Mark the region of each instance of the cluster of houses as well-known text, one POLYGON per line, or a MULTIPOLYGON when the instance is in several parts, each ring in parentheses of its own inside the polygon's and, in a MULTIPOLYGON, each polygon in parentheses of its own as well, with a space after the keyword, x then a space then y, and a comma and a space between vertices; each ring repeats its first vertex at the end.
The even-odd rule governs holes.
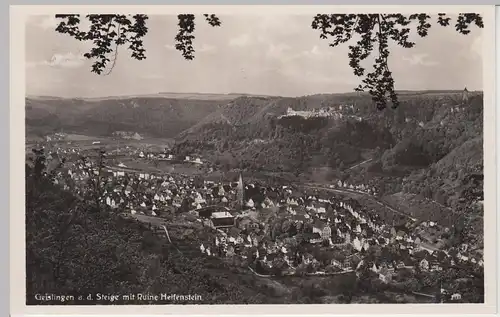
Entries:
POLYGON ((338 180, 337 183, 329 185, 330 188, 335 188, 349 190, 367 194, 375 196, 377 195, 377 191, 375 187, 371 187, 367 185, 363 184, 356 185, 352 184, 350 184, 346 181, 342 182, 341 180, 338 180))
POLYGON ((65 139, 66 138, 66 134, 57 132, 59 133, 54 133, 53 135, 49 135, 45 137, 45 140, 48 142, 60 141, 65 139))
MULTIPOLYGON (((142 214, 155 217, 162 217, 167 214, 190 213, 203 225, 213 228, 213 236, 199 245, 200 251, 209 256, 233 259, 238 258, 265 272, 293 274, 305 268, 311 274, 321 274, 359 272, 366 268, 377 274, 382 282, 389 283, 398 269, 420 269, 428 272, 445 270, 448 266, 463 265, 483 266, 482 255, 464 245, 457 249, 446 250, 444 245, 437 245, 433 238, 446 231, 434 222, 424 222, 415 227, 407 223, 395 225, 385 223, 375 211, 364 208, 355 200, 338 196, 324 197, 318 192, 307 193, 292 186, 264 186, 257 184, 244 184, 241 175, 238 181, 225 183, 194 179, 186 175, 158 175, 147 173, 134 173, 104 168, 99 172, 92 162, 74 161, 66 164, 65 171, 59 171, 56 181, 68 189, 72 189, 81 194, 85 189, 86 179, 99 174, 102 179, 102 202, 112 209, 132 214, 142 214), (270 212, 275 216, 271 222, 258 216, 270 212)), ((363 185, 353 186, 339 181, 337 186, 372 194, 374 190, 363 185)), ((47 155, 51 157, 63 154, 78 154, 78 149, 66 149, 47 155)), ((124 163, 117 166, 125 168, 124 163)))
POLYGON ((196 157, 186 156, 182 158, 180 158, 172 154, 161 153, 157 153, 149 152, 151 153, 146 153, 143 151, 139 151, 138 156, 140 158, 155 159, 159 160, 172 161, 180 161, 188 163, 201 164, 199 165, 203 164, 203 162, 200 157, 196 157))
POLYGON ((142 140, 143 138, 140 134, 136 132, 122 131, 116 131, 112 133, 113 136, 118 137, 125 139, 129 139, 142 140))
MULTIPOLYGON (((351 261, 356 258, 361 259, 373 249, 391 249, 397 252, 395 257, 380 257, 372 262, 371 269, 379 274, 382 281, 389 282, 395 269, 419 267, 422 271, 439 271, 448 266, 468 262, 482 266, 483 262, 479 255, 470 258, 459 252, 455 253, 436 249, 424 238, 402 226, 398 229, 394 226, 385 226, 375 214, 352 207, 356 202, 331 199, 327 201, 313 197, 295 199, 287 199, 276 203, 286 215, 286 219, 295 227, 294 231, 295 235, 278 238, 268 234, 260 235, 262 224, 253 221, 239 222, 238 219, 248 219, 238 215, 234 225, 228 230, 221 230, 211 243, 204 243, 202 247, 216 249, 222 246, 223 254, 232 256, 239 254, 245 259, 249 257, 249 253, 264 267, 271 269, 276 264, 288 270, 292 270, 302 263, 307 264, 320 262, 311 254, 297 252, 296 245, 304 241, 311 245, 316 245, 325 252, 342 249, 346 259, 342 262, 335 258, 334 253, 330 260, 319 265, 316 273, 323 274, 329 270, 351 272, 362 267, 363 261, 351 261), (300 204, 305 200, 310 200, 304 206, 300 204), (299 230, 307 227, 311 230, 299 230)), ((432 222, 421 225, 433 227, 438 225, 432 222)))

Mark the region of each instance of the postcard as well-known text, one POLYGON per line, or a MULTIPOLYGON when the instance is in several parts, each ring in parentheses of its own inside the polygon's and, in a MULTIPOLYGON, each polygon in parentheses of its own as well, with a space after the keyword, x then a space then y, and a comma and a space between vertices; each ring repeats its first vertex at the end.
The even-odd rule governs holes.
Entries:
POLYGON ((12 6, 11 11, 11 287, 13 314, 286 314, 413 314, 492 313, 496 308, 496 253, 494 53, 494 6, 73 6, 12 6))

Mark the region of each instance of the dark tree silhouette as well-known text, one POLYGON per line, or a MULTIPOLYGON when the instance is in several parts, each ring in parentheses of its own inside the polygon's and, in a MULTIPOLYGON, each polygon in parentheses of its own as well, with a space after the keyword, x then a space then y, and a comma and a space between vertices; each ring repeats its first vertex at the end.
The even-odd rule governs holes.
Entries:
MULTIPOLYGON (((334 39, 329 45, 335 47, 353 40, 354 44, 349 46, 349 64, 356 76, 362 78, 362 83, 354 89, 359 92, 367 91, 372 97, 374 103, 379 110, 385 109, 389 102, 395 109, 399 104, 393 77, 388 65, 388 61, 390 54, 389 42, 393 40, 397 45, 407 48, 415 47, 415 42, 409 41, 409 37, 414 31, 421 37, 427 36, 432 25, 431 16, 425 13, 418 13, 409 15, 397 14, 319 14, 314 17, 311 25, 313 29, 321 31, 320 38, 325 40, 334 39), (375 53, 375 58, 372 71, 368 72, 360 64, 375 53)), ((93 43, 91 50, 83 55, 88 59, 93 59, 92 73, 108 75, 113 68, 117 58, 118 46, 127 45, 133 59, 142 60, 146 58, 143 40, 148 31, 146 20, 148 16, 140 14, 132 15, 85 15, 90 23, 89 31, 82 31, 80 27, 81 17, 77 14, 60 14, 55 17, 62 20, 55 30, 63 34, 67 34, 80 41, 89 41, 93 43)), ((194 14, 179 14, 178 19, 178 32, 175 38, 175 47, 186 60, 193 60, 195 51, 193 44, 196 21, 194 14)), ((479 14, 471 13, 459 13, 455 21, 444 13, 439 13, 435 22, 439 25, 446 27, 453 24, 457 32, 466 36, 471 32, 470 27, 473 23, 480 28, 484 27, 483 19, 479 14)), ((204 14, 205 20, 213 27, 221 26, 221 21, 215 14, 204 14)))

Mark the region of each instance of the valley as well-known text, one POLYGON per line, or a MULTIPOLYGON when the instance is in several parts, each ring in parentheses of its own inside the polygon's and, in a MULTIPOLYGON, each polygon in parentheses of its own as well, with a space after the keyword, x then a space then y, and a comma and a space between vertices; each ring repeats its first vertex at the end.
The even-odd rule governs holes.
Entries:
MULTIPOLYGON (((455 283, 461 276, 482 270, 482 225, 483 209, 482 94, 476 93, 463 103, 461 92, 405 92, 400 95, 401 104, 398 109, 374 110, 369 97, 361 94, 316 95, 294 98, 263 96, 138 96, 98 100, 71 100, 27 97, 26 114, 27 153, 43 147, 49 162, 63 162, 61 170, 54 170, 54 184, 89 201, 95 200, 98 208, 123 215, 151 228, 152 232, 161 235, 155 228, 164 223, 190 256, 190 262, 202 257, 216 267, 219 260, 229 268, 226 284, 245 276, 249 294, 256 290, 277 294, 270 302, 293 302, 305 294, 299 288, 308 283, 309 300, 315 303, 338 302, 422 302, 421 294, 432 293, 433 300, 442 300, 436 280, 446 284, 448 295, 463 293, 464 300, 477 301, 478 297, 468 299, 464 286, 455 283), (288 274, 331 274, 344 271, 356 273, 353 281, 329 279, 324 282, 281 281, 288 274), (215 220, 201 217, 201 210, 208 206, 224 206, 238 222, 231 228, 216 227, 215 220), (94 174, 107 181, 94 189, 87 184, 94 174), (443 276, 443 268, 453 270, 457 265, 466 268, 451 277, 443 276), (276 276, 270 281, 259 281, 258 274, 276 276), (423 285, 412 283, 416 277, 427 280, 423 285), (414 293, 403 292, 408 286, 414 293)), ((202 266, 197 269, 218 275, 225 274, 202 266)), ((163 237, 159 245, 170 248, 163 237)), ((253 293, 255 301, 263 300, 253 293)), ((155 246, 158 241, 148 237, 155 246)))

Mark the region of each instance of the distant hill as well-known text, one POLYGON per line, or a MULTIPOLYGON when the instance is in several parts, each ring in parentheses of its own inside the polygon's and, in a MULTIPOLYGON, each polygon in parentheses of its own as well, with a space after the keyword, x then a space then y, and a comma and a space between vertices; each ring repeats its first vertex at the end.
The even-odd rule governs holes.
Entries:
POLYGON ((26 98, 35 99, 53 100, 56 99, 75 99, 89 101, 115 100, 119 100, 137 98, 158 98, 158 97, 170 99, 183 99, 206 100, 231 100, 240 97, 244 96, 251 97, 267 97, 264 95, 260 95, 241 93, 230 93, 226 94, 210 93, 190 93, 168 92, 161 92, 154 94, 125 95, 110 96, 102 97, 79 97, 69 98, 53 96, 30 95, 26 98))
POLYGON ((400 95, 400 107, 383 111, 376 111, 369 96, 365 94, 316 95, 296 98, 276 97, 239 97, 222 106, 193 126, 179 134, 177 139, 184 149, 189 144, 196 144, 195 148, 211 148, 220 151, 231 150, 239 160, 246 160, 263 168, 273 169, 278 166, 291 170, 296 170, 298 160, 304 157, 308 164, 335 167, 346 167, 363 159, 368 152, 378 150, 385 153, 383 157, 384 168, 396 172, 400 169, 404 171, 422 167, 437 161, 465 141, 482 134, 482 97, 478 94, 471 97, 470 106, 460 109, 461 92, 433 92, 405 92, 400 95), (327 109, 332 115, 314 115, 321 109, 327 109), (293 115, 288 115, 291 108, 293 115), (306 113, 313 113, 309 118, 306 113), (458 108, 454 113, 452 108, 458 108))
POLYGON ((173 137, 182 131, 192 126, 224 104, 227 100, 210 99, 211 100, 191 98, 168 98, 161 96, 141 96, 137 97, 122 97, 85 99, 48 97, 26 97, 26 129, 29 134, 40 135, 55 132, 79 133, 98 136, 108 136, 117 131, 123 131, 136 132, 142 135, 167 138, 173 137))

